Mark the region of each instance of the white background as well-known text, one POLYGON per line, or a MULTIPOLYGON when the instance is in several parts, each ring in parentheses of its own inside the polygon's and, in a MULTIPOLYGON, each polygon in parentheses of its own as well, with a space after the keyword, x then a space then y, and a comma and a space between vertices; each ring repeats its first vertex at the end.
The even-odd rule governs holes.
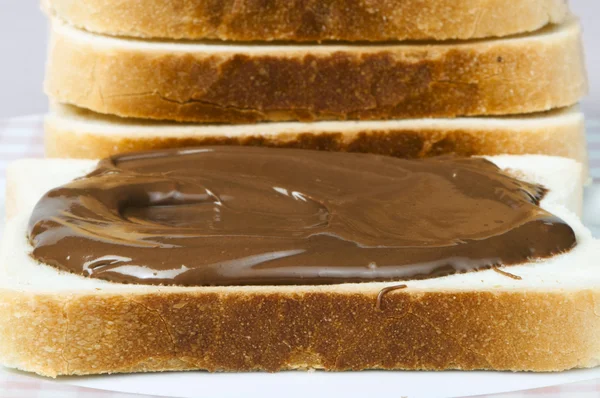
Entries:
MULTIPOLYGON (((44 17, 40 11, 38 0, 0 0, 0 118, 10 116, 44 112, 46 108, 46 100, 42 92, 42 84, 45 58, 47 34, 47 25, 44 17)), ((584 23, 588 65, 591 82, 591 94, 584 102, 584 110, 589 111, 600 111, 600 25, 600 0, 571 0, 572 10, 581 16, 584 23)), ((508 7, 512 0, 506 0, 508 7)))

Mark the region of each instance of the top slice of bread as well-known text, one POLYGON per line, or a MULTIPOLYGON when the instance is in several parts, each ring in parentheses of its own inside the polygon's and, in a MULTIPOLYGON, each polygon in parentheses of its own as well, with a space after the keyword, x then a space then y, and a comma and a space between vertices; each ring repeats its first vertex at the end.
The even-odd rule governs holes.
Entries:
POLYGON ((370 283, 323 286, 165 287, 115 284, 68 274, 35 262, 28 254, 30 249, 25 235, 30 209, 46 190, 89 172, 96 162, 81 160, 22 160, 9 167, 8 196, 13 205, 0 252, 0 360, 4 365, 48 375, 203 369, 232 371, 319 368, 331 370, 366 369, 481 369, 549 371, 598 365, 600 356, 599 318, 600 276, 596 269, 600 246, 566 206, 581 192, 581 167, 573 160, 539 156, 504 156, 490 158, 494 163, 528 181, 541 183, 550 189, 541 206, 567 221, 575 230, 579 245, 572 251, 544 261, 505 268, 523 279, 517 280, 490 270, 427 280, 405 282, 408 287, 385 295, 380 310, 375 305, 379 291, 395 283, 370 283))
POLYGON ((510 35, 536 30, 550 23, 561 23, 567 15, 568 7, 565 0, 511 0, 509 7, 505 0, 381 0, 359 1, 337 0, 277 0, 268 2, 252 0, 235 1, 231 0, 212 1, 196 0, 155 0, 133 1, 111 0, 42 0, 43 5, 47 12, 81 28, 103 34, 134 37, 184 39, 214 39, 240 41, 265 41, 278 40, 301 41, 325 41, 332 40, 359 41, 468 39, 510 35))
POLYGON ((429 117, 444 117, 533 113, 576 104, 585 93, 587 88, 579 22, 571 18, 561 25, 551 26, 531 34, 498 39, 443 43, 401 44, 394 43, 301 45, 252 43, 247 45, 218 42, 183 42, 138 40, 107 37, 82 31, 55 20, 53 24, 46 84, 46 91, 54 100, 102 113, 135 118, 235 124, 262 121, 311 120, 366 120, 429 117))

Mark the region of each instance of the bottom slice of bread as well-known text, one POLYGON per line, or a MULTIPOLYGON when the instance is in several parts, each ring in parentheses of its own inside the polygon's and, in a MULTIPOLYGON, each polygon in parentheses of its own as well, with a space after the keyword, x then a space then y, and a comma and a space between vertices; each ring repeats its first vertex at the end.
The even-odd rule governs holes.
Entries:
POLYGON ((0 254, 0 360, 4 365, 49 376, 108 373, 205 369, 212 371, 234 371, 304 369, 349 370, 376 369, 419 369, 423 370, 472 369, 554 371, 599 365, 600 355, 600 274, 598 267, 600 247, 570 209, 581 192, 581 167, 573 160, 535 156, 490 158, 493 162, 526 180, 541 183, 550 189, 541 206, 567 221, 577 233, 578 245, 573 251, 544 261, 503 268, 517 278, 491 270, 404 283, 409 287, 384 294, 380 307, 375 306, 380 291, 398 283, 370 283, 321 286, 167 287, 117 284, 68 274, 35 262, 30 256, 25 227, 32 207, 45 190, 85 174, 95 166, 94 161, 52 160, 20 161, 9 168, 9 218, 0 254))

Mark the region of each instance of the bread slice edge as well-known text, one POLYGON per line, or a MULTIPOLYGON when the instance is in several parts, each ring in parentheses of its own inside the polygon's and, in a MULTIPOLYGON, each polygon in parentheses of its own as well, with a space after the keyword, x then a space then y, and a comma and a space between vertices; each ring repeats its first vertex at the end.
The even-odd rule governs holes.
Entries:
POLYGON ((465 156, 542 154, 572 158, 587 167, 588 162, 584 118, 578 107, 573 107, 530 115, 507 117, 488 117, 445 119, 412 119, 400 120, 321 122, 305 123, 297 122, 238 125, 212 125, 186 124, 122 118, 95 113, 84 109, 53 103, 52 110, 45 118, 45 147, 47 156, 59 158, 101 158, 124 152, 209 145, 233 145, 312 149, 330 151, 363 152, 408 158, 417 158, 449 154, 465 156))
POLYGON ((148 38, 181 39, 211 39, 241 41, 270 41, 274 40, 303 41, 356 40, 363 41, 468 39, 510 35, 539 29, 551 23, 562 23, 568 14, 568 6, 563 0, 513 0, 510 8, 501 0, 486 1, 478 0, 462 3, 451 0, 431 0, 425 8, 419 0, 388 1, 376 0, 366 5, 331 0, 314 11, 310 5, 304 7, 281 0, 270 3, 269 7, 249 1, 236 2, 234 7, 231 2, 224 2, 217 8, 190 0, 179 1, 147 0, 141 3, 112 0, 42 0, 42 6, 47 14, 60 18, 77 27, 102 34, 148 38))
POLYGON ((262 121, 369 120, 515 114, 533 113, 576 104, 588 90, 579 23, 572 18, 562 25, 546 28, 533 34, 503 39, 441 44, 313 45, 254 45, 162 42, 105 37, 81 31, 54 21, 46 77, 46 92, 54 100, 102 113, 126 117, 186 122, 246 124, 262 121))

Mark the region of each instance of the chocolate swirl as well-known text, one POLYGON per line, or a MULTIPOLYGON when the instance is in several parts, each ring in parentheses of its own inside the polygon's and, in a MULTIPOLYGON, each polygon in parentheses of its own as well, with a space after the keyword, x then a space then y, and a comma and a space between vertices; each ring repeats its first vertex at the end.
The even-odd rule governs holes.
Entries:
POLYGON ((484 158, 441 158, 409 160, 365 154, 331 153, 314 151, 239 147, 212 147, 124 154, 101 161, 93 173, 48 192, 37 205, 30 219, 29 232, 33 258, 62 270, 120 283, 157 284, 190 286, 213 285, 292 285, 379 281, 399 281, 435 277, 546 258, 569 250, 577 243, 572 229, 563 221, 537 206, 545 191, 542 187, 515 179, 484 158))

